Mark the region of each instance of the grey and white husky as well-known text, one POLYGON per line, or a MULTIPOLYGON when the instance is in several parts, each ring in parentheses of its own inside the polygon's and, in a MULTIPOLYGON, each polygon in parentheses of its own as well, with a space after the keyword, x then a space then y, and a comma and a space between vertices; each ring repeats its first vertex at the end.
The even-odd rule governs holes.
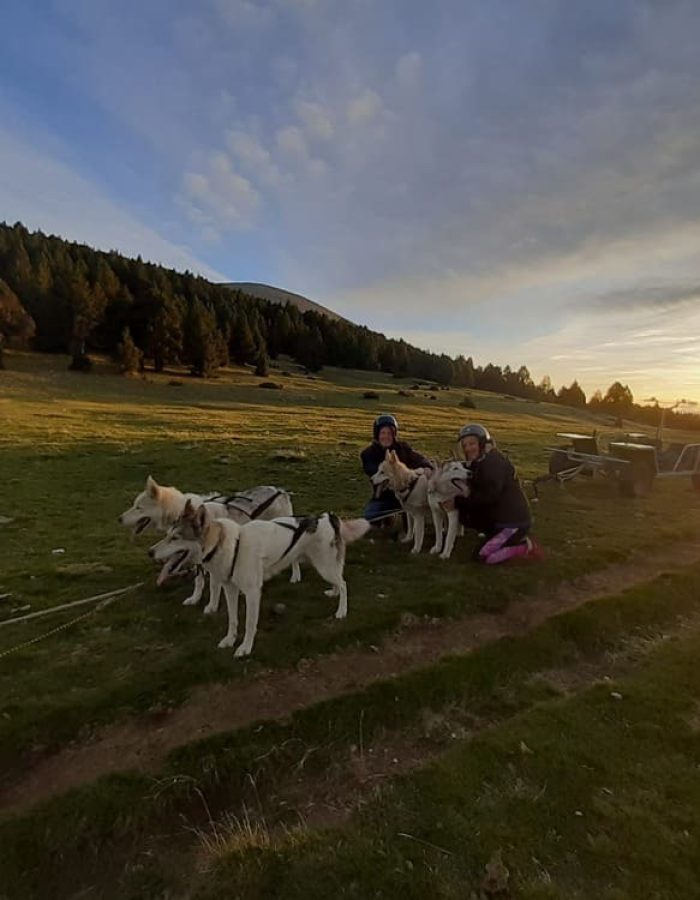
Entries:
POLYGON ((233 647, 237 639, 239 593, 244 593, 246 605, 246 619, 244 639, 233 655, 239 657, 251 654, 257 629, 263 584, 270 578, 302 559, 312 564, 321 577, 332 586, 326 595, 339 597, 335 618, 344 618, 347 614, 347 588, 344 576, 345 551, 348 544, 362 537, 371 525, 364 519, 344 521, 331 513, 300 518, 287 516, 266 520, 257 519, 242 526, 230 519, 213 519, 204 503, 196 506, 187 500, 182 516, 170 529, 166 537, 150 550, 152 557, 164 563, 162 577, 167 578, 188 564, 193 551, 210 577, 210 601, 206 611, 216 612, 222 587, 226 597, 228 613, 228 630, 218 647, 233 647))
MULTIPOLYGON (((119 516, 119 524, 132 529, 132 535, 138 535, 150 529, 165 532, 180 518, 188 501, 196 507, 204 504, 212 519, 227 519, 242 524, 258 519, 269 519, 280 516, 294 515, 291 497, 286 491, 273 486, 263 485, 229 495, 217 493, 204 494, 184 493, 174 487, 160 485, 149 475, 146 481, 145 488, 136 498, 131 507, 119 516)), ((190 558, 190 565, 195 567, 196 574, 193 593, 185 599, 184 605, 196 605, 201 599, 205 583, 204 574, 199 568, 199 563, 194 554, 190 558)), ((302 580, 298 563, 292 567, 291 582, 302 580)))

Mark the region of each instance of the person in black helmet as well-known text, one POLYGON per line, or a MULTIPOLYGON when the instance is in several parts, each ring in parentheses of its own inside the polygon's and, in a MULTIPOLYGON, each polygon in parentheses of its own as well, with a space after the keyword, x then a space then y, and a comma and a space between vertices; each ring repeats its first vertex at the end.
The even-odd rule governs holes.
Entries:
POLYGON ((475 552, 475 559, 486 564, 495 564, 519 557, 540 555, 539 548, 528 535, 532 522, 530 509, 515 470, 509 459, 497 449, 489 432, 482 424, 467 424, 460 430, 458 439, 472 474, 469 484, 469 496, 455 498, 454 507, 458 509, 461 523, 485 535, 475 552))
MULTIPOLYGON (((387 450, 394 450, 401 461, 410 468, 431 468, 430 462, 423 456, 412 448, 407 442, 398 440, 398 423, 393 415, 384 414, 377 417, 373 424, 373 441, 360 454, 363 469, 366 475, 371 478, 385 459, 387 450)), ((369 521, 379 520, 402 511, 400 503, 392 492, 385 491, 369 500, 362 515, 369 521)))

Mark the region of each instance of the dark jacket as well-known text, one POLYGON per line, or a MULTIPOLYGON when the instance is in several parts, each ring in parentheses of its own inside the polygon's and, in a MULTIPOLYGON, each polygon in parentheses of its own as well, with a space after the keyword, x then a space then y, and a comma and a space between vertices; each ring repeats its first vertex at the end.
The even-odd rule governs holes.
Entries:
MULTIPOLYGON (((385 458, 387 450, 374 440, 370 445, 361 452, 360 456, 364 472, 370 477, 374 475, 385 458)), ((394 450, 401 461, 410 468, 431 467, 431 463, 423 456, 412 448, 406 441, 395 441, 390 449, 394 450)))
POLYGON ((467 526, 487 533, 503 527, 529 527, 531 523, 531 515, 528 502, 524 494, 515 470, 509 459, 496 448, 471 463, 472 478, 469 483, 470 493, 468 497, 455 497, 455 505, 460 514, 460 522, 467 526))

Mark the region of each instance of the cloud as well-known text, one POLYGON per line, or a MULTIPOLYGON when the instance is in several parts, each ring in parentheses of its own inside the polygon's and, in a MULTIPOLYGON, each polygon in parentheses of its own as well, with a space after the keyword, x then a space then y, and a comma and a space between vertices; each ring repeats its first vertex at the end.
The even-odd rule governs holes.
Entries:
POLYGON ((253 0, 214 0, 214 4, 223 21, 234 28, 251 27, 258 28, 268 26, 274 21, 274 11, 270 4, 253 0))
POLYGON ((383 110, 383 106, 381 98, 375 91, 367 88, 358 95, 350 100, 347 105, 347 116, 350 123, 355 124, 361 124, 369 122, 376 119, 383 110))
MULTIPOLYGON (((378 328, 429 335, 431 341, 469 338, 477 356, 502 352, 504 362, 540 351, 541 365, 590 366, 591 378, 604 372, 603 354, 638 373, 644 368, 627 345, 635 332, 658 326, 659 342, 639 340, 650 354, 668 335, 680 337, 690 329, 700 281, 698 266, 700 183, 700 58, 697 52, 700 6, 688 0, 668 4, 632 3, 545 4, 537 16, 508 2, 466 4, 451 0, 433 6, 404 1, 332 3, 322 0, 208 0, 201 4, 109 4, 108 0, 59 0, 51 17, 38 17, 17 3, 0 35, 0 47, 17 119, 34 121, 35 147, 45 147, 42 131, 63 135, 91 181, 100 182, 140 219, 167 223, 168 234, 221 239, 210 255, 228 263, 236 246, 272 274, 378 328), (239 233, 251 221, 262 227, 239 233)), ((693 341, 669 343, 668 357, 686 359, 693 341)))
POLYGON ((297 99, 294 105, 297 114, 303 123, 309 135, 320 140, 328 140, 334 135, 334 128, 332 119, 327 109, 319 103, 297 99))
POLYGON ((188 269, 216 281, 227 280, 225 275, 198 259, 187 246, 170 241, 126 210, 99 187, 81 175, 59 158, 37 150, 35 146, 15 136, 0 130, 0 205, 4 217, 9 221, 21 220, 26 226, 105 250, 116 250, 125 255, 134 257, 140 254, 145 259, 180 270, 188 269))
POLYGON ((322 178, 328 173, 328 166, 324 160, 317 158, 311 158, 308 163, 307 170, 311 177, 315 179, 322 178))
POLYGON ((396 63, 395 73, 397 81, 402 88, 411 88, 417 83, 421 75, 423 63, 421 54, 416 51, 412 51, 401 56, 396 63))
POLYGON ((244 230, 252 227, 254 216, 260 205, 261 197, 249 180, 235 171, 228 156, 218 151, 211 156, 206 173, 198 172, 186 172, 183 177, 180 199, 191 221, 200 227, 207 227, 210 235, 219 228, 244 230))
POLYGON ((301 129, 296 126, 287 126, 276 131, 276 142, 278 147, 283 153, 302 158, 308 157, 308 151, 305 139, 301 129))
POLYGON ((700 298, 700 285, 697 281, 692 283, 635 285, 604 293, 595 300, 596 305, 605 309, 633 309, 643 307, 653 307, 667 309, 689 303, 697 303, 700 298))
POLYGON ((272 160, 271 154, 263 146, 256 137, 244 131, 235 129, 227 131, 226 140, 227 147, 238 161, 242 168, 257 180, 268 186, 274 186, 280 183, 282 176, 278 167, 272 160))

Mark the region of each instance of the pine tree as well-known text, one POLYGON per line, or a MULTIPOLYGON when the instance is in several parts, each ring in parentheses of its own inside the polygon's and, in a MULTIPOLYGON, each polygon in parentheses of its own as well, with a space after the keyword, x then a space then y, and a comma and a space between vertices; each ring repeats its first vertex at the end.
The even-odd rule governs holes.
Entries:
POLYGON ((35 323, 23 306, 16 295, 2 279, 0 279, 0 369, 4 369, 4 344, 11 339, 29 340, 33 336, 35 329, 35 323))
POLYGON ((315 327, 305 328, 300 334, 298 338, 295 354, 298 363, 303 366, 311 372, 320 371, 323 366, 324 360, 324 350, 321 335, 319 329, 315 327))
POLYGON ((585 394, 576 380, 568 387, 562 386, 557 394, 557 401, 565 405, 582 408, 586 406, 586 398, 585 394))
POLYGON ((107 298, 99 285, 90 285, 84 273, 82 264, 74 273, 69 283, 69 295, 73 318, 71 340, 71 350, 72 358, 69 368, 81 371, 89 371, 91 364, 86 353, 86 344, 90 334, 102 315, 107 303, 107 298))
POLYGON ((269 373, 269 363, 264 344, 261 342, 258 348, 258 352, 256 362, 255 375, 259 377, 267 377, 269 373))
POLYGON ((201 301, 196 299, 190 306, 185 322, 184 350, 186 359, 190 365, 192 374, 201 377, 210 376, 225 360, 225 348, 222 337, 216 326, 216 320, 213 312, 204 305, 201 301))
POLYGON ((121 341, 117 348, 117 359, 120 365, 120 371, 125 374, 132 374, 141 370, 143 358, 143 353, 135 344, 128 328, 123 329, 121 341))
POLYGON ((155 372, 162 372, 166 364, 178 363, 183 344, 182 319, 180 310, 174 301, 162 294, 155 303, 147 327, 148 348, 154 363, 155 372))
POLYGON ((619 381, 615 381, 608 389, 603 399, 603 404, 619 416, 628 415, 633 406, 633 396, 630 388, 626 385, 623 386, 619 381))
POLYGON ((544 375, 540 383, 536 388, 537 395, 543 400, 548 401, 552 401, 556 400, 556 395, 549 375, 544 375))
POLYGON ((238 365, 242 365, 255 362, 258 349, 258 342, 256 341, 247 316, 245 313, 241 313, 234 323, 229 346, 234 362, 238 365))

